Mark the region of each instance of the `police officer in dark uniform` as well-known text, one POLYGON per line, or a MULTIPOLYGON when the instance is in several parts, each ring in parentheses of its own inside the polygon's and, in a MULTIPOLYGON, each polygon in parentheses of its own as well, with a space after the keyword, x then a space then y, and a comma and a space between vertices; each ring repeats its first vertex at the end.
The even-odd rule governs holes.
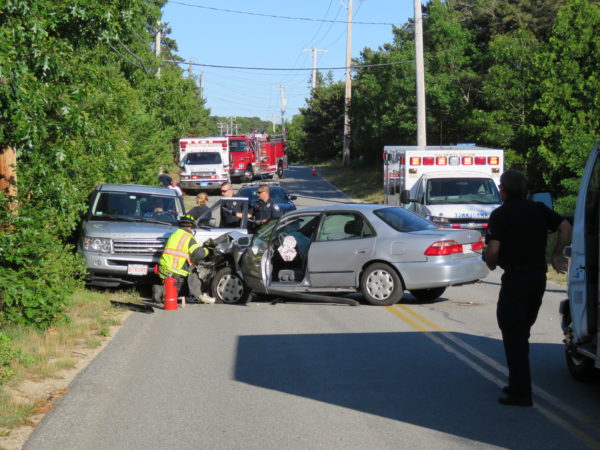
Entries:
POLYGON ((562 253, 565 246, 570 241, 571 225, 558 214, 541 203, 527 200, 527 181, 524 175, 514 170, 508 170, 500 177, 500 191, 503 203, 500 207, 493 211, 490 217, 486 239, 487 247, 484 253, 484 258, 491 271, 498 265, 504 270, 497 307, 497 319, 502 335, 509 374, 509 383, 503 390, 504 396, 497 400, 504 405, 533 406, 529 358, 529 344, 530 330, 536 320, 545 289, 547 266, 545 252, 548 232, 558 231, 557 241, 551 257, 551 263, 557 273, 564 273, 566 266, 562 253))
POLYGON ((257 227, 266 222, 272 219, 279 218, 282 214, 279 205, 270 200, 270 190, 269 186, 265 184, 262 184, 257 187, 258 200, 253 207, 253 214, 254 222, 257 227))
POLYGON ((233 188, 230 182, 225 182, 221 184, 220 190, 222 196, 220 214, 221 219, 220 223, 220 227, 225 228, 235 228, 240 226, 243 215, 243 205, 241 202, 233 200, 228 202, 226 199, 233 196, 233 188))

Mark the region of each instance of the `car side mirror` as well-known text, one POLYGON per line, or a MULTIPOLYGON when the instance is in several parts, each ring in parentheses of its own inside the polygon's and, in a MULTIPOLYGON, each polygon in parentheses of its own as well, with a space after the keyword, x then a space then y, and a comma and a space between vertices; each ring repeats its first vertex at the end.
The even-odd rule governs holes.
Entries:
POLYGON ((297 195, 288 195, 289 200, 297 200, 297 195))
POLYGON ((214 218, 210 218, 207 223, 208 226, 212 228, 217 226, 216 219, 214 218))
POLYGON ((412 202, 416 200, 410 198, 410 191, 408 190, 402 190, 400 194, 400 202, 403 204, 407 204, 412 202))

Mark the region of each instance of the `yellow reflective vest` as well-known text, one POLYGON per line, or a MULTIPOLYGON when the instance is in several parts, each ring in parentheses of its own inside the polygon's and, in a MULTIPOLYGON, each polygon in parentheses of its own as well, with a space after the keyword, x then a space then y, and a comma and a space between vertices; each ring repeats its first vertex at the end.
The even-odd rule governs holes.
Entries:
POLYGON ((173 274, 178 274, 186 277, 190 274, 185 263, 191 263, 191 256, 200 246, 197 242, 192 233, 183 229, 178 229, 170 236, 166 243, 162 254, 159 260, 159 277, 165 278, 173 274))

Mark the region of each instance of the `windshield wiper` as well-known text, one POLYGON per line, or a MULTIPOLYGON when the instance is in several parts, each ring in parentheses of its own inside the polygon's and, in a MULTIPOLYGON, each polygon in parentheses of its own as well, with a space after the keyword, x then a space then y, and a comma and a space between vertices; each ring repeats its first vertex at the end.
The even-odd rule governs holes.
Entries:
POLYGON ((151 218, 146 218, 142 217, 142 218, 133 219, 136 221, 140 221, 144 222, 161 224, 168 225, 172 225, 174 224, 167 221, 162 221, 157 219, 151 218))
POLYGON ((104 220, 125 221, 129 221, 133 222, 137 221, 137 219, 119 215, 109 214, 103 215, 105 214, 101 215, 93 215, 92 218, 96 220, 104 220))

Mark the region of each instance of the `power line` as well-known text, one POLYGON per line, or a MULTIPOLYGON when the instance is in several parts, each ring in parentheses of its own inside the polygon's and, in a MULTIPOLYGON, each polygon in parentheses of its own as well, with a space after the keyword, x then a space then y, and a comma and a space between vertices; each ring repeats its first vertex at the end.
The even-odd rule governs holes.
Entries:
MULTIPOLYGON (((274 18, 292 20, 296 20, 316 22, 334 23, 347 24, 347 21, 343 21, 324 19, 320 19, 301 17, 282 16, 278 15, 251 12, 245 11, 225 9, 200 5, 192 4, 172 0, 168 3, 209 10, 239 14, 274 18)), ((353 24, 370 25, 395 25, 394 23, 388 22, 353 22, 353 24)))
MULTIPOLYGON (((312 71, 312 68, 276 68, 254 67, 234 66, 205 64, 199 63, 189 63, 184 61, 166 60, 167 62, 179 64, 189 64, 195 66, 219 68, 232 69, 253 70, 276 71, 312 71)), ((357 64, 350 67, 352 69, 368 68, 372 67, 391 66, 402 64, 409 64, 414 63, 414 60, 409 60, 405 61, 393 62, 388 63, 368 64, 357 64)), ((341 67, 322 67, 321 70, 346 70, 348 66, 343 66, 341 67)))

